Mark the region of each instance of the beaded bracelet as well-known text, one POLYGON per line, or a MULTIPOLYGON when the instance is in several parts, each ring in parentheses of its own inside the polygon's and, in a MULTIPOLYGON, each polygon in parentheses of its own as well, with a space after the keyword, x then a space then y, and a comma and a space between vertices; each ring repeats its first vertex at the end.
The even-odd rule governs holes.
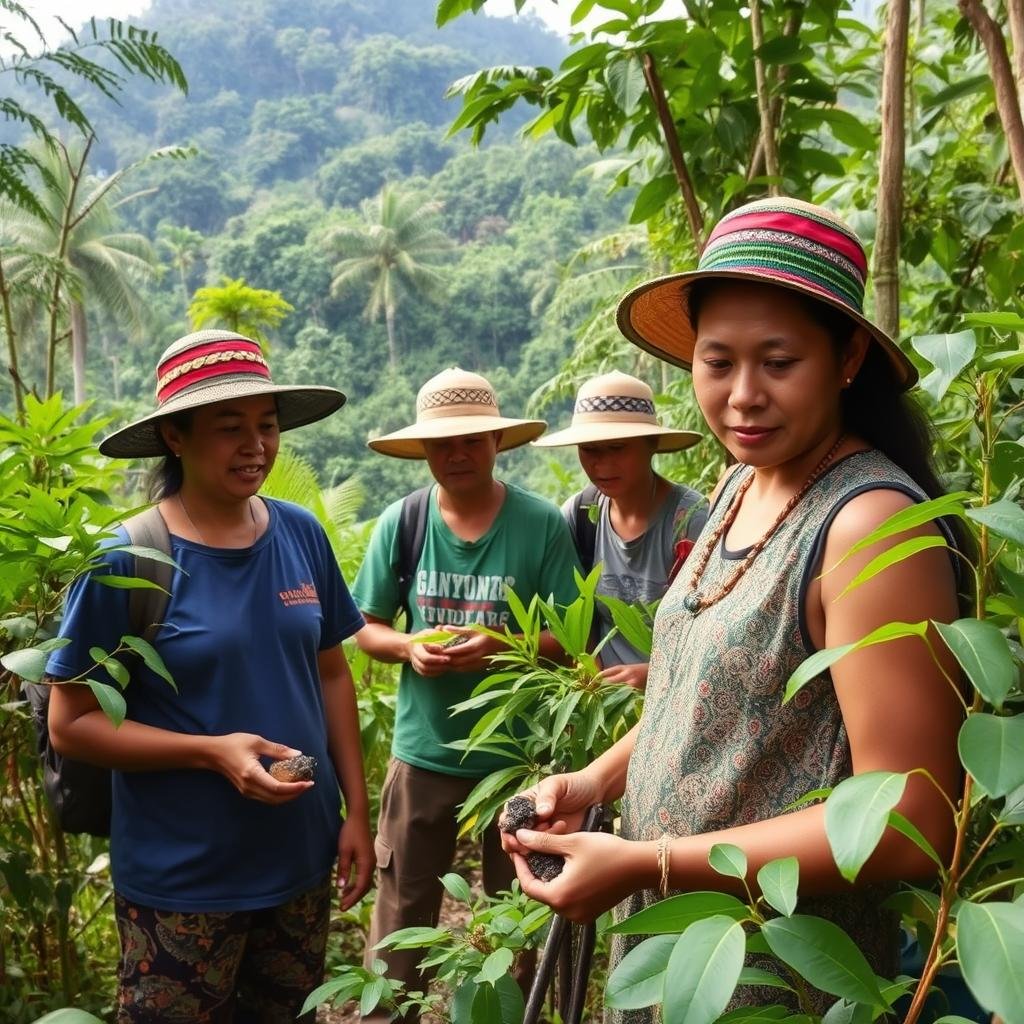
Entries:
POLYGON ((671 837, 664 832, 658 841, 657 854, 660 877, 659 889, 662 899, 667 898, 668 893, 671 858, 671 837))

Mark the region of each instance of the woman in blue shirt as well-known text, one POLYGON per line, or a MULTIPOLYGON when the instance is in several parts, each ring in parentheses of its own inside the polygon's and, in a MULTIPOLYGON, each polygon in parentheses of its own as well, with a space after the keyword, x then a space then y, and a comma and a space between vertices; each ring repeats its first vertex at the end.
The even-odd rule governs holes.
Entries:
MULTIPOLYGON (((352 906, 369 888, 374 866, 354 688, 340 642, 363 626, 322 529, 313 516, 297 506, 257 496, 276 458, 280 432, 321 418, 342 406, 345 397, 333 388, 274 386, 258 344, 229 331, 201 331, 182 338, 165 351, 157 368, 157 411, 105 438, 99 451, 114 457, 165 456, 157 496, 177 566, 167 610, 153 642, 177 684, 175 688, 140 666, 125 691, 127 718, 116 729, 85 685, 54 685, 49 710, 51 741, 61 755, 114 768, 111 856, 120 937, 118 1021, 292 1021, 322 975, 330 902, 330 874, 336 858, 342 910, 352 906), (313 759, 312 777, 275 776, 266 767, 301 754, 313 759), (339 789, 344 796, 347 818, 341 819, 339 789)), ((57 681, 96 676, 89 648, 113 649, 131 631, 127 591, 99 585, 91 575, 77 581, 70 593, 60 634, 71 642, 52 655, 47 672, 57 681)), ((112 550, 101 573, 132 575, 132 557, 112 550)))

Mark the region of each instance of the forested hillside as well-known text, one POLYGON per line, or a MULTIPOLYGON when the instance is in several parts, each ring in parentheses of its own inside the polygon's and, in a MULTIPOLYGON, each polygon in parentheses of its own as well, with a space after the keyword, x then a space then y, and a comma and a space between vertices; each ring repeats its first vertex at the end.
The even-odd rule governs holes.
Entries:
MULTIPOLYGON (((486 17, 462 19, 438 34, 431 5, 415 1, 322 0, 306 4, 157 0, 144 19, 180 61, 190 84, 187 96, 139 81, 120 105, 88 99, 87 108, 104 127, 89 154, 85 171, 100 178, 130 167, 111 198, 106 234, 136 236, 129 276, 138 298, 118 302, 87 293, 83 304, 89 324, 84 393, 104 411, 123 417, 151 403, 154 360, 163 347, 189 328, 186 311, 196 289, 230 279, 275 292, 294 308, 267 335, 274 376, 284 381, 314 380, 338 385, 351 399, 342 413, 289 439, 313 461, 325 485, 358 472, 373 500, 363 512, 371 516, 420 476, 421 468, 371 456, 365 439, 409 421, 418 384, 449 364, 490 375, 508 412, 519 414, 533 390, 557 371, 572 348, 569 328, 544 315, 563 265, 580 246, 625 224, 629 192, 607 196, 608 183, 586 172, 597 152, 519 138, 525 115, 515 110, 478 150, 445 135, 458 107, 443 96, 450 83, 486 64, 559 64, 565 46, 537 22, 486 17), (390 366, 386 317, 365 318, 370 285, 331 288, 346 235, 378 216, 371 208, 385 183, 393 184, 413 215, 451 240, 436 256, 437 289, 398 293, 394 321, 395 366, 390 366), (147 159, 154 151, 167 146, 194 148, 188 159, 147 159)), ((42 379, 45 341, 25 336, 23 376, 42 379)), ((69 348, 61 347, 56 364, 57 382, 71 395, 72 369, 69 348)), ((543 460, 527 451, 509 459, 509 471, 522 477, 543 460)), ((0 406, 10 407, 9 381, 0 386, 0 406)))

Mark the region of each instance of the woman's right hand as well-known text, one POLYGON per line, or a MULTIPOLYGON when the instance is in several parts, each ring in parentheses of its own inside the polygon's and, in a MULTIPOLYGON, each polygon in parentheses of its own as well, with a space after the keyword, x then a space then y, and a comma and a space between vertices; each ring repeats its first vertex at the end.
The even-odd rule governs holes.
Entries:
POLYGON ((212 767, 226 777, 242 796, 269 804, 280 804, 293 800, 315 784, 312 780, 293 782, 282 782, 270 775, 260 760, 263 756, 276 761, 298 756, 301 752, 286 745, 270 741, 258 735, 245 733, 233 733, 211 738, 212 767))
MULTIPOLYGON (((549 831, 555 834, 564 834, 579 831, 587 810, 594 804, 602 802, 604 794, 598 783, 586 770, 550 776, 542 780, 535 786, 519 794, 534 801, 536 808, 536 819, 535 831, 549 831)), ((519 853, 525 856, 530 851, 519 843, 515 835, 501 832, 502 848, 508 853, 519 853)))

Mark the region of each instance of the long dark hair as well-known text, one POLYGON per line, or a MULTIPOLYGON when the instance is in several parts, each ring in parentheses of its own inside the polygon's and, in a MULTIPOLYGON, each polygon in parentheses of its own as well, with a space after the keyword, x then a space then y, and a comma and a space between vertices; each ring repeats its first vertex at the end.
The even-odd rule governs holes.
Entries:
MULTIPOLYGON (((180 458, 176 457, 167 446, 158 430, 158 435, 167 452, 149 475, 148 490, 149 501, 156 502, 179 493, 183 483, 183 473, 180 458)), ((174 426, 183 434, 188 434, 191 430, 193 422, 193 409, 170 414, 163 418, 174 426)))
MULTIPOLYGON (((935 466, 932 454, 936 449, 937 436, 930 419, 914 398, 903 390, 882 345, 872 342, 861 367, 850 386, 841 392, 841 418, 846 431, 861 437, 884 454, 913 480, 930 499, 946 493, 935 466)), ((844 353, 858 325, 853 319, 837 308, 796 290, 787 290, 813 322, 825 331, 839 355, 844 353)), ((703 279, 692 284, 686 297, 690 323, 696 328, 701 309, 713 293, 733 283, 729 280, 703 279)), ((970 558, 974 546, 968 533, 958 518, 944 520, 953 535, 956 549, 970 558)), ((777 287, 765 281, 762 287, 777 287)))

